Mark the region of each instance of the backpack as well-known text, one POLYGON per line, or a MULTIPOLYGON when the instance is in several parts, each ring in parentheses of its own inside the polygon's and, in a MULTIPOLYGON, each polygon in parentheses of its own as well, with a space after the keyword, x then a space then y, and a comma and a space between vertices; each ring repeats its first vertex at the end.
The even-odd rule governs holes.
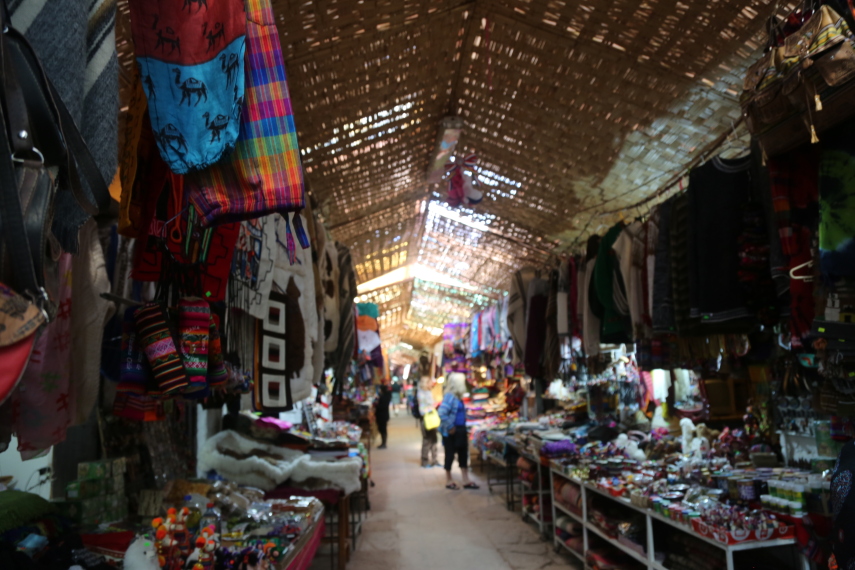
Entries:
POLYGON ((420 413, 419 406, 418 398, 417 393, 412 399, 411 407, 411 411, 413 416, 418 419, 422 419, 422 414, 420 413))

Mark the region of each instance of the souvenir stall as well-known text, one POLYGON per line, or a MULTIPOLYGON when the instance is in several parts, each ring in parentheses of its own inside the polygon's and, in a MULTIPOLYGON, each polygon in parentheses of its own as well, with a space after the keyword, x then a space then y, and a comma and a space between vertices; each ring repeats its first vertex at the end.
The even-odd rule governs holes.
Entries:
MULTIPOLYGON (((463 400, 470 450, 494 497, 567 556, 591 569, 724 570, 752 567, 831 569, 855 567, 855 497, 850 491, 855 462, 855 159, 855 4, 841 0, 679 2, 618 0, 588 2, 331 0, 298 3, 275 0, 9 0, 1 8, 0 134, 0 568, 307 569, 319 552, 343 570, 356 546, 370 502, 373 441, 387 427, 386 388, 394 375, 429 392, 428 405, 439 405, 449 375, 465 374, 469 390, 463 400)), ((415 417, 425 452, 443 423, 431 409, 415 417)))
POLYGON ((15 153, 4 188, 3 239, 10 261, 3 272, 3 380, 0 384, 0 437, 6 457, 19 454, 23 462, 2 484, 26 493, 1 492, 11 512, 20 512, 2 545, 28 545, 27 555, 47 567, 68 556, 56 539, 74 535, 76 557, 94 555, 83 567, 99 567, 105 555, 129 568, 308 568, 323 540, 343 568, 355 542, 350 510, 350 497, 366 488, 370 462, 356 415, 334 418, 334 396, 341 398, 356 377, 378 379, 384 371, 375 306, 355 303, 356 283, 349 248, 334 239, 306 188, 279 35, 272 2, 217 0, 180 4, 129 0, 78 13, 76 5, 64 15, 36 3, 16 3, 3 51, 16 53, 11 82, 22 81, 22 88, 7 90, 3 120, 17 135, 3 147, 15 153), (82 31, 63 47, 49 41, 66 15, 82 31), (63 49, 99 56, 73 62, 63 49), (28 462, 47 459, 27 475, 28 462), (68 77, 72 62, 80 78, 68 77))
POLYGON ((766 36, 769 52, 747 71, 741 100, 744 119, 732 126, 670 184, 621 212, 620 220, 591 233, 571 251, 516 271, 506 280, 508 293, 497 306, 474 312, 469 323, 451 325, 456 346, 464 346, 471 394, 476 397, 497 356, 489 350, 507 341, 508 351, 500 369, 520 378, 525 397, 518 416, 488 417, 472 409, 472 442, 488 463, 488 487, 503 489, 505 503, 575 559, 595 568, 689 568, 699 555, 709 560, 703 567, 729 569, 776 560, 775 567, 824 567, 837 541, 831 529, 843 503, 836 486, 849 484, 837 475, 837 456, 854 437, 846 344, 853 316, 847 296, 852 275, 847 248, 855 236, 845 222, 850 210, 841 197, 847 195, 852 121, 839 107, 837 86, 849 80, 818 73, 795 80, 795 66, 833 66, 831 50, 851 50, 855 40, 844 17, 830 3, 800 8, 786 16, 787 27, 766 36), (794 84, 811 93, 809 104, 787 99, 774 90, 794 84), (780 108, 774 119, 763 96, 780 108), (811 29, 828 35, 817 41, 811 29), (808 51, 792 51, 799 41, 808 51))

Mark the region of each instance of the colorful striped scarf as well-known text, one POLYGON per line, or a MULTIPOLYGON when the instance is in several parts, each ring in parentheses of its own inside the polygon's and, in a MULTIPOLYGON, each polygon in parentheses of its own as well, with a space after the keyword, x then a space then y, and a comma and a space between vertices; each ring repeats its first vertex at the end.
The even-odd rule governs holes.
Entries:
MULTIPOLYGON (((293 115, 279 38, 270 0, 247 0, 247 58, 245 103, 239 137, 233 154, 228 160, 193 175, 188 182, 192 200, 207 225, 257 218, 274 212, 299 211, 305 206, 303 179, 293 115)), ((297 227, 298 238, 305 249, 308 243, 302 228, 297 227)))

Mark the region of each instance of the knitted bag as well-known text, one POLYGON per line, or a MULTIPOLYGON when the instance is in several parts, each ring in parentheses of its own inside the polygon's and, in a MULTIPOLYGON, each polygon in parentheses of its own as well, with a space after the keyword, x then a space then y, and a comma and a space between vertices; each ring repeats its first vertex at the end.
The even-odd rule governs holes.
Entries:
POLYGON ((228 376, 225 368, 221 337, 219 331, 219 317, 212 312, 210 316, 210 322, 208 348, 208 358, 207 381, 208 387, 213 390, 225 387, 228 376))
POLYGON ((270 0, 247 0, 247 44, 246 95, 240 132, 235 150, 228 160, 194 174, 188 182, 192 200, 200 212, 206 225, 257 218, 273 212, 301 210, 305 205, 303 179, 296 133, 281 47, 270 0))
POLYGON ((154 376, 158 384, 160 394, 169 395, 185 389, 189 383, 182 360, 182 356, 174 340, 174 336, 168 321, 167 308, 159 303, 149 303, 137 309, 135 313, 136 324, 140 343, 144 350, 154 376))
POLYGON ((126 309, 122 326, 122 338, 121 349, 122 355, 119 382, 117 386, 118 392, 142 395, 146 393, 146 386, 151 378, 151 370, 145 354, 140 345, 136 328, 135 315, 137 306, 126 309))
POLYGON ((182 298, 179 302, 178 309, 179 327, 181 354, 189 384, 186 391, 190 393, 207 388, 207 383, 209 348, 209 337, 211 326, 211 311, 207 302, 197 298, 182 298))
POLYGON ((148 110, 160 153, 173 172, 183 174, 213 165, 233 149, 237 138, 244 95, 244 67, 246 20, 242 0, 131 0, 129 4, 134 45, 148 104, 148 110))

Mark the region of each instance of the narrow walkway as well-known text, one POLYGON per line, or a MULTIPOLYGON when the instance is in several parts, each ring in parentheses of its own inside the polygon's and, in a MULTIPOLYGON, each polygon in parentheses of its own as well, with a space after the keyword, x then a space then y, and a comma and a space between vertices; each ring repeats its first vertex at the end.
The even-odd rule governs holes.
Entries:
MULTIPOLYGON (((449 491, 444 488, 444 470, 440 468, 420 468, 420 433, 412 416, 392 418, 389 427, 388 450, 372 450, 374 487, 371 491, 371 507, 357 549, 348 566, 348 570, 422 570, 432 568, 447 570, 470 570, 478 568, 493 570, 569 570, 577 568, 563 556, 554 552, 552 544, 541 540, 534 526, 522 521, 519 514, 507 511, 502 500, 488 492, 482 474, 476 473, 473 478, 482 486, 480 490, 449 491)), ((443 451, 440 444, 438 460, 443 461, 443 451)), ((453 472, 459 482, 459 472, 456 465, 453 472)))

